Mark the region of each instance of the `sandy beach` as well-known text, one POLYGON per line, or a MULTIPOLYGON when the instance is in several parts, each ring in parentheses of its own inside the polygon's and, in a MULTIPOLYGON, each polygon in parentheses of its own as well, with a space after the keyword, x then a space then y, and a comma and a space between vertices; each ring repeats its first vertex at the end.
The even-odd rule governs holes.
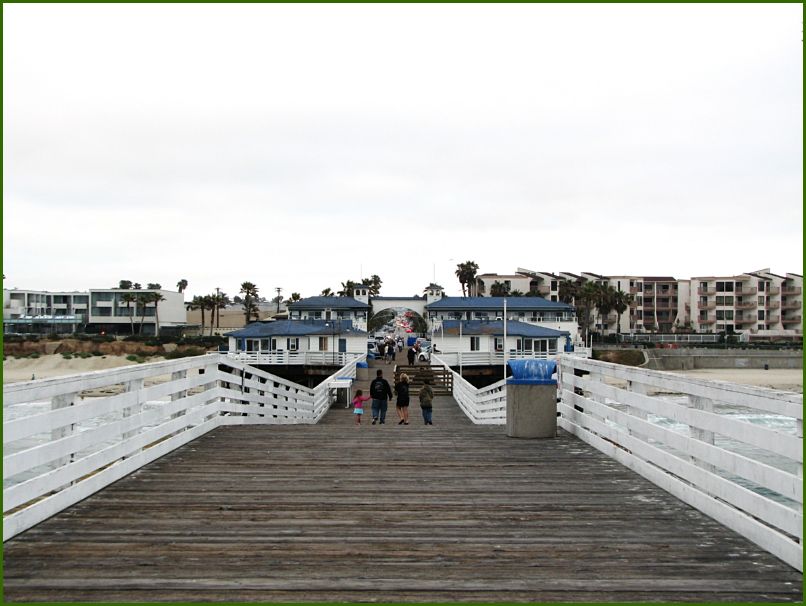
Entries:
MULTIPOLYGON (((76 374, 139 364, 129 360, 124 356, 111 355, 66 359, 60 354, 42 355, 38 358, 26 358, 16 359, 9 356, 3 363, 3 384, 29 380, 33 378, 39 379, 76 374)), ((146 358, 149 363, 163 360, 164 358, 157 356, 146 358)))
POLYGON ((779 390, 803 393, 803 369, 797 369, 697 369, 699 370, 677 371, 673 373, 699 379, 724 381, 741 384, 765 387, 779 390))
MULTIPOLYGON (((42 356, 36 359, 26 358, 21 359, 7 358, 3 364, 3 382, 8 383, 31 380, 32 376, 38 379, 75 374, 137 364, 123 356, 106 355, 66 360, 59 354, 42 356)), ((723 381, 802 393, 803 389, 803 373, 801 369, 702 369, 687 371, 677 371, 673 373, 701 379, 723 381)), ((163 360, 163 357, 151 357, 146 360, 152 362, 163 360)))

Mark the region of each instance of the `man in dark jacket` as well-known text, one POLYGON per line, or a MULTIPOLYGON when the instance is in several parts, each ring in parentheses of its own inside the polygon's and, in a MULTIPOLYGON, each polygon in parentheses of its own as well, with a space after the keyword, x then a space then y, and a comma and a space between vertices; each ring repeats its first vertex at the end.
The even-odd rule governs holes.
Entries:
POLYGON ((384 425, 389 400, 394 396, 389 382, 383 379, 383 371, 378 368, 376 378, 371 382, 369 392, 372 399, 372 415, 373 419, 372 424, 375 425, 378 421, 384 425))

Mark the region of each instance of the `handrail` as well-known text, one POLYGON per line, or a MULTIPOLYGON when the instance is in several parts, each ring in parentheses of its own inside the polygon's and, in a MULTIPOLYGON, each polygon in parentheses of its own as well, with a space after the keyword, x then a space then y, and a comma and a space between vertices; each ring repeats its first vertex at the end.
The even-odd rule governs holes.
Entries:
MULTIPOLYGON (((258 424, 317 423, 330 405, 327 380, 312 390, 222 354, 214 354, 4 385, 3 453, 4 541, 174 449, 222 425, 258 424)), ((359 354, 332 376, 356 376, 356 363, 367 357, 359 354)))
POLYGON ((560 361, 560 381, 559 426, 606 453, 689 504, 751 540, 802 571, 802 424, 803 418, 802 395, 761 388, 685 377, 670 373, 563 356, 560 361), (761 415, 775 421, 777 427, 788 427, 788 431, 754 423, 750 420, 761 415), (768 456, 759 455, 759 448, 769 452, 768 456))

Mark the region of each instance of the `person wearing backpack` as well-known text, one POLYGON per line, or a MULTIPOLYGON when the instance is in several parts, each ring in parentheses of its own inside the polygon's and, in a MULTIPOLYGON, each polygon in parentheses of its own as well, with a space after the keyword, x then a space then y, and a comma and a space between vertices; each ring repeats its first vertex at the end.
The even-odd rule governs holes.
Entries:
POLYGON ((425 378, 425 385, 420 389, 419 396, 420 404, 425 425, 433 425, 432 418, 432 403, 434 395, 433 390, 430 385, 430 381, 425 378))
POLYGON ((370 385, 369 393, 372 398, 372 418, 373 416, 372 426, 377 423, 384 424, 388 405, 388 400, 393 397, 392 389, 388 381, 383 378, 383 371, 378 369, 375 378, 370 385))

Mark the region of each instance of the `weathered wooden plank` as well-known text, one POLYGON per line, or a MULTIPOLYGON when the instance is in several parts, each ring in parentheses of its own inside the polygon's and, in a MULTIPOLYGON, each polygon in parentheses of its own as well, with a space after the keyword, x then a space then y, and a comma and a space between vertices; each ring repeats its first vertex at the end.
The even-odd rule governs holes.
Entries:
POLYGON ((802 575, 750 542, 708 518, 562 430, 556 440, 509 440, 500 426, 473 426, 450 398, 435 398, 434 426, 424 426, 416 403, 410 407, 410 426, 400 426, 392 403, 384 425, 354 427, 352 410, 332 409, 318 425, 246 426, 221 427, 180 448, 4 544, 4 592, 6 601, 499 601, 802 601, 802 575))

